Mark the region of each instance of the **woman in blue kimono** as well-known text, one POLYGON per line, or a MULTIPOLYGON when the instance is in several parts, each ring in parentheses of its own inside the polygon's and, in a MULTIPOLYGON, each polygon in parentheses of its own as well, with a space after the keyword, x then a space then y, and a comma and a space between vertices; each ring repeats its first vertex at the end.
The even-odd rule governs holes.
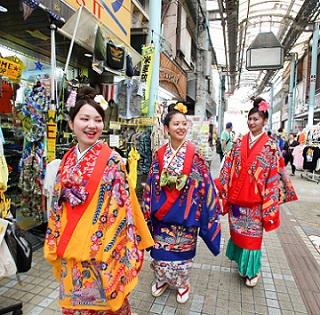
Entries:
POLYGON ((190 285, 189 276, 196 250, 198 232, 214 255, 220 254, 220 238, 221 234, 219 217, 220 211, 219 200, 216 195, 213 181, 208 167, 201 152, 186 138, 188 126, 185 114, 187 107, 179 103, 166 116, 164 122, 164 128, 170 139, 169 143, 160 148, 154 155, 143 195, 142 209, 155 243, 151 250, 152 263, 151 267, 154 271, 155 281, 152 287, 152 295, 157 298, 165 291, 169 284, 178 289, 177 298, 178 303, 184 303, 189 299, 190 285))

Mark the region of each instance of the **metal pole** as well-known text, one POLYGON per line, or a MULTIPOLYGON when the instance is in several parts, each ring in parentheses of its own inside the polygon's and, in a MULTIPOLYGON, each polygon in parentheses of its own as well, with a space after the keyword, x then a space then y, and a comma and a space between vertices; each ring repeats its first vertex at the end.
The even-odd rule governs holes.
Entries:
POLYGON ((311 67, 310 76, 310 81, 309 98, 308 119, 308 126, 312 126, 313 124, 314 115, 315 99, 316 80, 317 66, 318 49, 319 31, 319 24, 318 22, 314 24, 313 38, 311 67))
POLYGON ((77 19, 76 22, 71 41, 69 48, 67 57, 64 71, 64 75, 66 75, 68 68, 72 52, 73 47, 75 40, 76 34, 77 32, 80 19, 83 7, 83 5, 81 5, 78 11, 77 19))
POLYGON ((287 128, 287 135, 289 135, 292 131, 292 108, 293 94, 293 90, 295 71, 295 54, 292 54, 291 57, 290 79, 289 87, 288 100, 288 116, 287 123, 288 121, 287 128))
POLYGON ((219 88, 219 98, 218 115, 218 132, 219 138, 221 134, 223 129, 222 123, 223 121, 222 113, 223 101, 223 84, 222 79, 223 81, 222 74, 221 72, 219 75, 219 83, 220 81, 219 88))
POLYGON ((52 110, 56 109, 55 104, 57 100, 55 96, 56 94, 56 88, 55 84, 56 80, 56 56, 55 37, 56 26, 53 22, 50 26, 51 32, 50 30, 51 36, 51 69, 50 88, 50 102, 49 109, 52 110))
POLYGON ((273 107, 273 103, 274 91, 274 87, 272 83, 271 82, 270 97, 270 102, 269 119, 269 130, 272 131, 273 121, 272 123, 273 107))
POLYGON ((152 73, 150 88, 150 93, 148 115, 149 117, 153 117, 156 104, 158 100, 159 86, 160 62, 160 44, 161 34, 160 36, 161 30, 161 0, 151 0, 150 3, 150 8, 149 31, 149 40, 153 42, 155 48, 154 57, 154 62, 153 66, 152 73))

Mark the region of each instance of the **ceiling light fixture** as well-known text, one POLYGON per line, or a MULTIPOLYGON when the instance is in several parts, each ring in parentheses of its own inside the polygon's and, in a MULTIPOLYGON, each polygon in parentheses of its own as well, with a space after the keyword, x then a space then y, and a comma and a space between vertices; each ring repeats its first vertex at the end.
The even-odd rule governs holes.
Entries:
POLYGON ((8 9, 3 6, 0 5, 0 12, 6 13, 7 11, 8 13, 8 9))
POLYGON ((84 56, 90 58, 92 57, 92 54, 88 53, 85 53, 84 56))

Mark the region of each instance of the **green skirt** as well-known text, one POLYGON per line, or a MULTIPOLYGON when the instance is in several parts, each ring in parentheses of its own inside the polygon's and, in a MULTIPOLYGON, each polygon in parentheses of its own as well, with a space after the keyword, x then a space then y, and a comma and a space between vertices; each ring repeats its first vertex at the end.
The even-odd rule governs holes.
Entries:
POLYGON ((231 238, 230 238, 227 246, 226 255, 231 261, 235 261, 238 264, 239 272, 240 273, 247 276, 251 278, 259 274, 261 267, 261 260, 262 254, 261 250, 251 250, 240 248, 239 246, 235 245, 231 238))

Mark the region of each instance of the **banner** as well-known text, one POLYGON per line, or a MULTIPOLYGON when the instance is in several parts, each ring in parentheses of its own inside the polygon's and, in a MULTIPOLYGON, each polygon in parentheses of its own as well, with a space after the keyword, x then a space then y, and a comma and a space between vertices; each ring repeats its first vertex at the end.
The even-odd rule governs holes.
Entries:
POLYGON ((47 129, 47 164, 55 159, 56 147, 57 123, 56 125, 56 111, 54 110, 48 110, 47 129))
POLYGON ((154 46, 144 46, 142 49, 142 54, 143 58, 141 67, 141 71, 140 75, 141 81, 144 87, 143 94, 144 94, 143 99, 141 103, 141 109, 142 115, 148 115, 149 106, 150 92, 151 79, 154 60, 154 54, 155 50, 154 46))
POLYGON ((4 76, 10 78, 8 79, 12 79, 16 80, 19 79, 20 81, 21 76, 20 65, 17 63, 11 61, 4 58, 0 58, 0 76, 4 76))

